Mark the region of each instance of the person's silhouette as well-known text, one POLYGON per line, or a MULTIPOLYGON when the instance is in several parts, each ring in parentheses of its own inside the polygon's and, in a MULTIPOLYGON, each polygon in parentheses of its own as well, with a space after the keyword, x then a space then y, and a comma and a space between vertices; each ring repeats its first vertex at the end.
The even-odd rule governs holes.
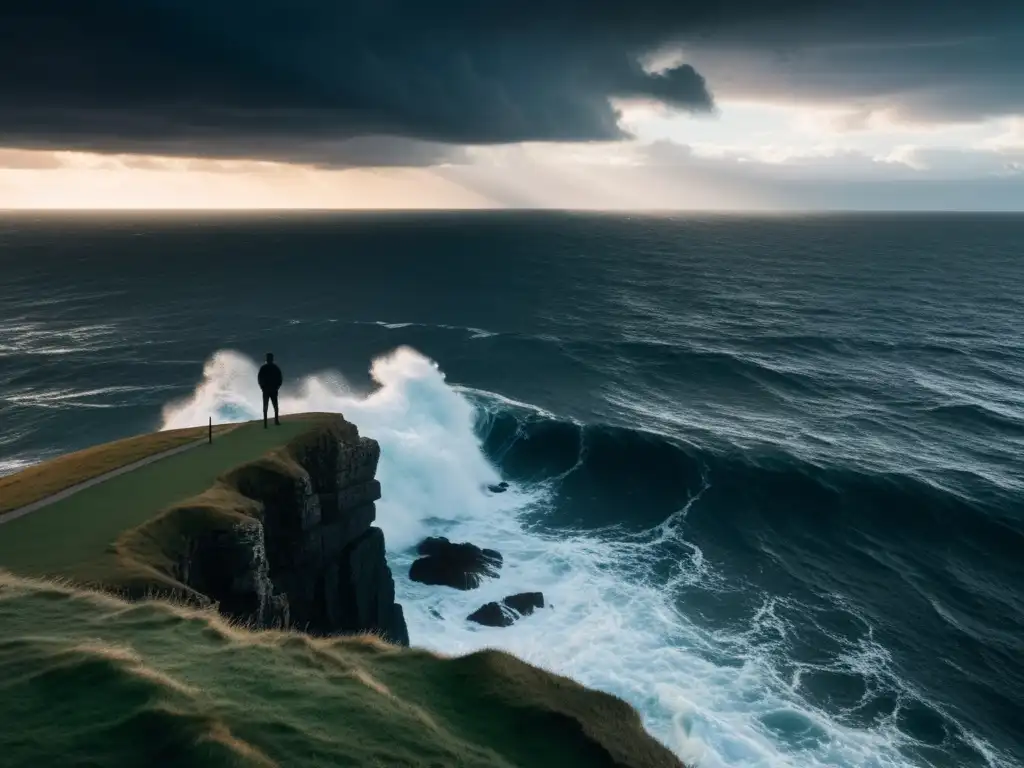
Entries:
POLYGON ((266 362, 260 369, 258 375, 258 382, 262 392, 263 406, 264 427, 267 428, 268 404, 273 404, 275 424, 280 425, 279 417, 278 392, 283 382, 282 370, 274 363, 274 353, 267 353, 266 362))

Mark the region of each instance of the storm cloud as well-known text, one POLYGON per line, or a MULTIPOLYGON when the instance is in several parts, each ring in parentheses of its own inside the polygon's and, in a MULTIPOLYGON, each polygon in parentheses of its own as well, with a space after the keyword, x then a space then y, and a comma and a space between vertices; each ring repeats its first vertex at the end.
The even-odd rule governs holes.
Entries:
POLYGON ((841 6, 816 0, 702 0, 257 0, 15 0, 0 7, 0 147, 223 157, 252 157, 327 165, 430 165, 459 159, 457 145, 542 141, 591 141, 624 138, 611 99, 643 99, 698 113, 714 111, 713 94, 881 103, 890 98, 930 118, 1024 111, 1024 13, 1019 4, 980 0, 968 4, 911 0, 901 4, 854 0, 841 6), (674 67, 650 72, 639 63, 654 50, 683 50, 674 67))

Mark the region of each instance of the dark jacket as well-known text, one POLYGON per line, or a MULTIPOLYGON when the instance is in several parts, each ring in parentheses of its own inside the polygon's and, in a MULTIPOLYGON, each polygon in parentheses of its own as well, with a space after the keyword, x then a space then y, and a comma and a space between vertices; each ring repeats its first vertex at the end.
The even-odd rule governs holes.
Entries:
POLYGON ((281 387, 283 380, 282 372, 276 364, 272 363, 266 363, 260 369, 258 375, 258 382, 261 389, 265 392, 276 392, 281 387))

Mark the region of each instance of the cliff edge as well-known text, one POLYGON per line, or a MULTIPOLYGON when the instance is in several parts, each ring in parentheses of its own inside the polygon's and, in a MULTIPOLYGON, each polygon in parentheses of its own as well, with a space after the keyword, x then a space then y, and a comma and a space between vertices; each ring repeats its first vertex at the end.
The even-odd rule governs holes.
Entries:
POLYGON ((202 602, 213 601, 224 615, 254 628, 294 628, 318 635, 370 632, 396 644, 408 645, 409 639, 401 607, 395 601, 393 577, 386 561, 384 535, 374 524, 381 487, 375 476, 381 450, 376 440, 360 436, 356 427, 337 415, 305 415, 310 427, 278 449, 224 473, 205 493, 173 505, 153 519, 122 535, 115 544, 119 562, 117 586, 134 596, 168 592, 202 602))

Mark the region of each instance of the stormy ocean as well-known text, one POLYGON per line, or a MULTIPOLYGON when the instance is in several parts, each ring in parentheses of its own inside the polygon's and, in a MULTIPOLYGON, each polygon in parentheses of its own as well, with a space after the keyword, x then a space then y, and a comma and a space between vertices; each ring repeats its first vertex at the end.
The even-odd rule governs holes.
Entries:
POLYGON ((259 215, 6 215, 0 219, 0 474, 69 450, 149 430, 253 418, 261 407, 254 372, 265 351, 274 351, 285 373, 284 411, 338 410, 383 445, 378 513, 414 644, 454 654, 491 645, 624 698, 639 710, 649 731, 693 765, 760 767, 1018 766, 1024 757, 1024 216, 649 217, 544 213, 259 215), (412 584, 406 577, 414 544, 429 533, 500 549, 507 562, 502 577, 469 594, 412 584), (540 589, 554 607, 502 630, 469 625, 465 615, 490 599, 540 589), (510 492, 492 496, 482 489, 503 477, 510 492))

